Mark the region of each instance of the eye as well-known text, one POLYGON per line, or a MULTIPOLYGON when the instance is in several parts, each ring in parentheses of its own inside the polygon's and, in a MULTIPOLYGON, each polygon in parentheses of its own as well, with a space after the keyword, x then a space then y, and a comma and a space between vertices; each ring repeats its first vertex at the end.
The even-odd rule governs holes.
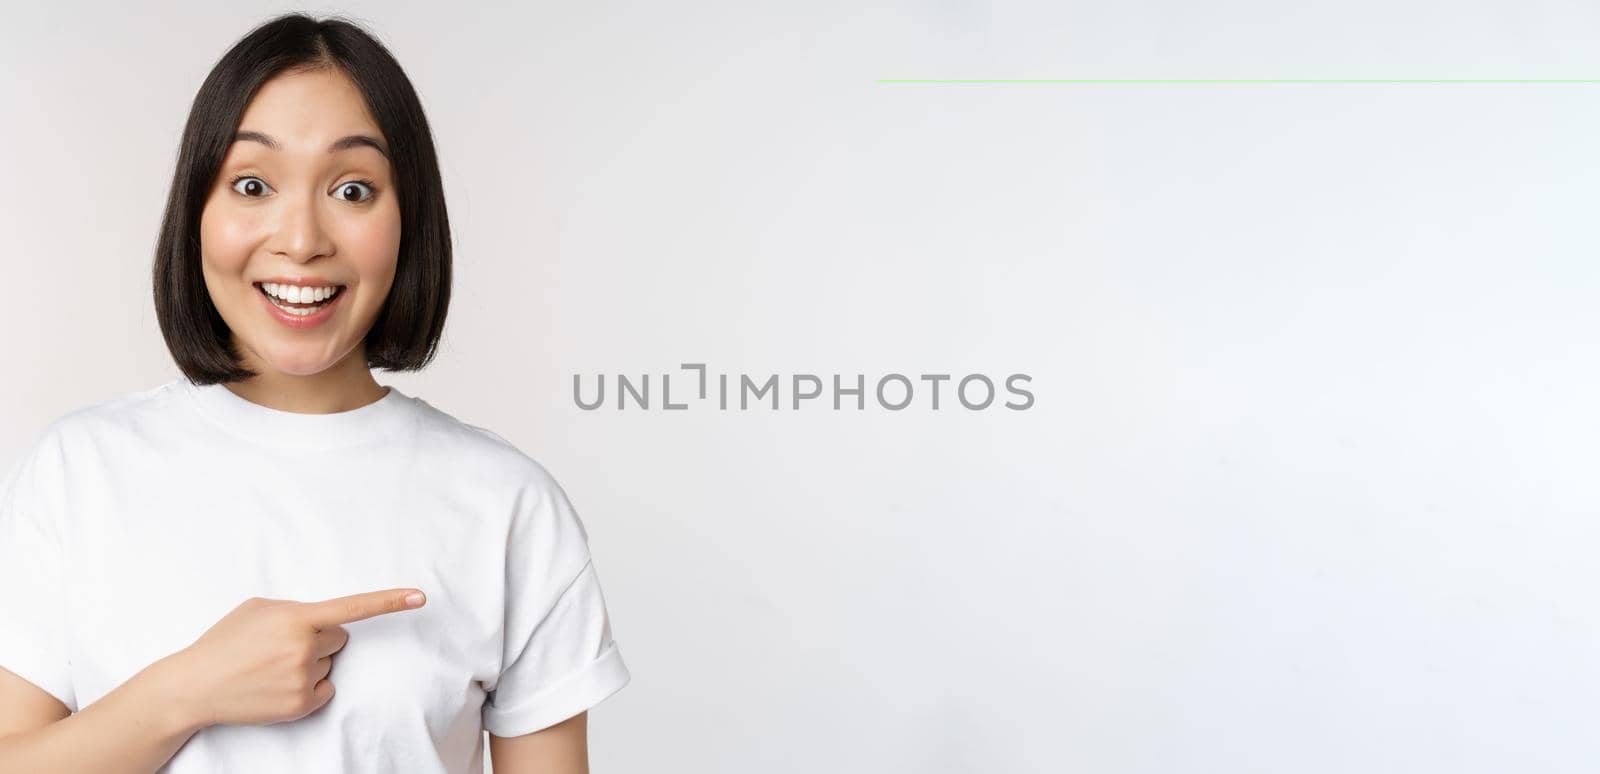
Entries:
POLYGON ((370 180, 347 181, 339 186, 336 195, 342 201, 353 203, 360 203, 370 200, 377 192, 370 180))
POLYGON ((271 189, 260 178, 247 175, 240 175, 230 180, 230 186, 237 192, 250 198, 258 198, 266 191, 271 189))

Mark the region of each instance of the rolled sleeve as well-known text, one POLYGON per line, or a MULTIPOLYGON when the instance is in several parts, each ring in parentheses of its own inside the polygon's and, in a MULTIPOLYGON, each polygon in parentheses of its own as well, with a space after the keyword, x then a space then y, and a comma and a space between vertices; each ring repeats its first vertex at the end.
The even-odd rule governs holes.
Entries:
POLYGON ((630 674, 612 634, 610 619, 584 525, 565 493, 542 466, 533 465, 533 486, 526 489, 507 538, 505 612, 500 671, 488 690, 482 712, 482 726, 495 736, 510 737, 536 732, 577 715, 617 692, 629 682, 630 674))
POLYGON ((599 580, 591 560, 562 595, 559 601, 533 632, 516 659, 503 672, 483 711, 483 725, 489 732, 502 737, 519 736, 547 728, 591 708, 627 685, 631 676, 612 634, 599 580))
POLYGON ((9 467, 0 483, 0 666, 49 693, 74 713, 78 709, 71 675, 67 644, 64 590, 63 554, 58 531, 40 493, 41 465, 52 458, 44 453, 42 441, 9 467))

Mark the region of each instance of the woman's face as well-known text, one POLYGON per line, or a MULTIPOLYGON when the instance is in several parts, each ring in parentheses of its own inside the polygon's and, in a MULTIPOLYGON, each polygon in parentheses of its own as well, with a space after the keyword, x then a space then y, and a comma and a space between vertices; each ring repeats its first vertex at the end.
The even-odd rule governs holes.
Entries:
POLYGON ((362 341, 382 307, 393 282, 401 235, 401 221, 385 141, 354 83, 338 69, 282 73, 261 86, 247 108, 206 201, 200 223, 203 274, 210 296, 230 330, 247 368, 303 376, 318 374, 350 357, 366 369, 362 341), (321 310, 307 314, 294 309, 312 309, 326 287, 338 289, 321 310), (268 289, 289 297, 282 310, 267 295, 268 289))

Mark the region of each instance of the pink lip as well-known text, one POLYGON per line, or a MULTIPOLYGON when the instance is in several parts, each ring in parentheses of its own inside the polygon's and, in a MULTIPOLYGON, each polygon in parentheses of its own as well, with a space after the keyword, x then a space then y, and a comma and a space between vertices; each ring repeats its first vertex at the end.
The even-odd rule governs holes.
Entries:
MULTIPOLYGON (((305 316, 297 316, 284 311, 275 305, 267 296, 265 292, 257 288, 257 294, 265 308, 273 318, 286 327, 298 329, 306 329, 316 327, 330 318, 347 293, 348 288, 339 291, 326 305, 316 312, 305 316)), ((278 280, 267 280, 272 283, 278 280)))
POLYGON ((341 286, 338 283, 313 277, 274 277, 255 280, 252 284, 263 284, 268 283, 294 285, 304 287, 312 287, 341 286))

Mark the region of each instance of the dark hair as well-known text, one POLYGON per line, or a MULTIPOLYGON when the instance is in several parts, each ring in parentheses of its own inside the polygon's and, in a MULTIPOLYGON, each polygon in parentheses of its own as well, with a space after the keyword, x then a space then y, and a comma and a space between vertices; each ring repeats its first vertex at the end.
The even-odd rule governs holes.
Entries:
POLYGON ((351 22, 336 16, 319 21, 299 13, 276 17, 251 31, 221 57, 198 89, 185 126, 155 254, 152 282, 157 316, 166 344, 182 372, 196 385, 248 379, 258 374, 242 366, 230 331, 207 292, 200 264, 200 216, 245 109, 261 85, 284 70, 340 69, 354 81, 387 143, 403 229, 393 286, 364 341, 368 367, 394 371, 420 371, 435 355, 447 314, 451 283, 451 243, 444 195, 432 137, 419 98, 397 61, 377 39, 351 22))

